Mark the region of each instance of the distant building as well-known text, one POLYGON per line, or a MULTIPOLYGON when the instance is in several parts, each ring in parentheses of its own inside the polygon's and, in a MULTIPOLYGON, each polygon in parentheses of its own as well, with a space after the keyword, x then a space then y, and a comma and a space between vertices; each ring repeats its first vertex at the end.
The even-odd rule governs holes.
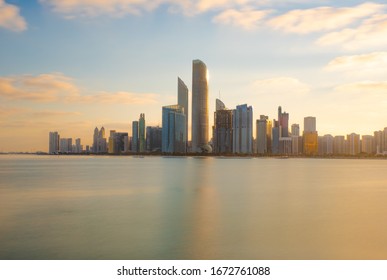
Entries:
POLYGON ((283 155, 288 155, 292 154, 292 138, 290 137, 280 137, 279 140, 279 153, 283 155))
POLYGON ((128 143, 128 133, 126 132, 116 132, 115 130, 111 130, 110 132, 109 141, 109 151, 108 149, 109 154, 121 154, 126 152, 127 151, 128 143))
POLYGON ((184 114, 186 118, 186 136, 188 140, 188 116, 189 112, 188 108, 188 88, 184 82, 183 81, 183 80, 178 77, 178 105, 180 105, 183 109, 184 114))
POLYGON ((161 151, 162 141, 162 128, 158 126, 148 126, 146 129, 146 150, 149 152, 154 152, 161 151))
MULTIPOLYGON (((334 152, 334 138, 332 135, 328 134, 322 137, 321 146, 322 155, 332 155, 334 152)), ((320 149, 320 142, 319 144, 318 143, 320 149)))
POLYGON ((61 138, 59 144, 59 149, 60 153, 66 154, 68 153, 72 153, 72 138, 61 138))
POLYGON ((383 153, 384 149, 384 138, 383 131, 376 131, 374 132, 374 136, 375 146, 376 154, 380 154, 383 153))
POLYGON ((83 146, 81 144, 81 139, 79 138, 78 137, 75 141, 75 145, 74 149, 75 148, 73 152, 76 153, 82 153, 83 151, 83 146))
POLYGON ((333 153, 336 155, 342 155, 346 154, 346 144, 345 137, 343 136, 335 136, 333 142, 334 140, 333 147, 333 153))
POLYGON ((369 155, 374 154, 376 153, 374 137, 371 135, 362 135, 361 144, 361 153, 364 153, 369 155))
POLYGON ((300 129, 299 124, 292 124, 291 129, 291 135, 294 136, 300 136, 300 129))
POLYGON ((202 61, 198 60, 193 60, 192 85, 192 148, 192 152, 197 153, 207 149, 208 143, 209 118, 208 113, 208 71, 206 65, 202 61))
POLYGON ((137 121, 133 121, 132 124, 132 139, 131 150, 133 153, 137 153, 139 150, 139 143, 138 145, 139 137, 139 122, 137 121))
POLYGON ((267 131, 268 116, 262 115, 261 114, 260 119, 256 120, 256 153, 261 154, 267 154, 268 152, 268 136, 267 131))
POLYGON ((360 154, 361 149, 360 142, 360 135, 358 134, 353 133, 348 135, 347 136, 347 150, 349 155, 356 155, 360 154))
POLYGON ((186 149, 187 145, 186 141, 186 123, 184 111, 183 107, 176 105, 169 106, 162 106, 162 153, 186 153, 186 149))
POLYGON ((292 154, 294 155, 298 155, 303 153, 303 140, 302 136, 291 136, 292 142, 292 154))
POLYGON ((107 140, 105 137, 105 131, 104 127, 101 127, 101 129, 99 131, 97 127, 94 130, 93 141, 92 152, 95 153, 106 153, 107 151, 107 140))
POLYGON ((316 118, 314 117, 305 117, 304 120, 303 144, 303 153, 306 155, 317 155, 318 153, 318 134, 316 130, 316 118))
POLYGON ((233 149, 233 110, 227 110, 223 102, 216 98, 216 106, 217 110, 214 114, 213 139, 213 153, 232 153, 233 149))
POLYGON ((139 135, 139 146, 138 151, 141 153, 145 152, 146 148, 145 135, 145 114, 140 114, 139 123, 139 127, 138 131, 139 135))
POLYGON ((280 128, 278 124, 278 121, 274 120, 273 119, 273 124, 272 131, 271 136, 272 134, 271 141, 271 153, 275 155, 278 154, 279 154, 279 144, 280 132, 280 128))
POLYGON ((58 132, 49 132, 49 154, 58 154, 59 150, 60 134, 59 136, 58 132))
POLYGON ((288 126, 289 118, 289 114, 285 112, 282 112, 282 109, 280 105, 278 108, 278 123, 279 127, 280 137, 288 137, 289 135, 289 130, 288 126))
POLYGON ((240 154, 251 154, 253 146, 252 144, 253 138, 252 134, 253 132, 253 110, 251 106, 247 106, 247 104, 242 105, 238 105, 234 111, 233 109, 233 153, 240 154))

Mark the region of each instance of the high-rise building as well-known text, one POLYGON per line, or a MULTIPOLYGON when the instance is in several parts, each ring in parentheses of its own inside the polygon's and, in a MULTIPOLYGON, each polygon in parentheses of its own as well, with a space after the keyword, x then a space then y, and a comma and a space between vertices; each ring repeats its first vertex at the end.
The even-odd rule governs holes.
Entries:
POLYGON ((213 153, 232 153, 233 149, 233 125, 232 121, 233 117, 233 110, 227 110, 223 102, 216 98, 216 106, 217 110, 214 114, 213 140, 213 153))
POLYGON ((302 154, 303 152, 303 140, 302 136, 293 136, 293 135, 291 136, 292 142, 292 154, 297 155, 302 154))
POLYGON ((272 122, 271 120, 267 120, 266 126, 267 130, 266 132, 267 136, 267 152, 270 153, 271 153, 272 149, 272 122))
POLYGON ((304 132, 316 132, 316 118, 314 117, 308 116, 310 117, 305 117, 304 120, 304 132))
POLYGON ((98 153, 98 143, 99 131, 97 127, 95 127, 93 137, 93 139, 92 152, 97 153, 98 153))
POLYGON ((76 153, 82 153, 83 149, 83 146, 81 144, 81 139, 79 138, 78 137, 75 141, 75 148, 73 152, 76 153))
POLYGON ((280 137, 279 140, 279 153, 283 155, 288 155, 292 154, 292 138, 290 137, 280 137))
POLYGON ((383 131, 376 131, 374 132, 374 136, 375 146, 376 154, 380 154, 383 153, 384 149, 384 138, 383 131))
POLYGON ((291 132, 292 136, 300 136, 300 129, 299 124, 292 124, 291 128, 291 132))
POLYGON ((208 145, 209 116, 208 115, 208 71, 206 65, 202 61, 198 60, 193 60, 192 83, 192 136, 191 134, 192 142, 192 152, 196 153, 205 150, 208 145))
POLYGON ((267 142, 268 142, 267 128, 268 116, 262 115, 261 114, 260 119, 256 120, 256 152, 259 154, 267 154, 268 152, 267 142))
POLYGON ((316 130, 316 118, 314 117, 305 117, 304 120, 303 145, 304 144, 303 150, 304 154, 309 155, 317 155, 318 153, 318 134, 316 130))
MULTIPOLYGON (((324 155, 332 155, 334 152, 334 138, 332 135, 328 134, 322 137, 321 146, 321 154, 324 155)), ((319 143, 319 149, 320 147, 320 141, 319 143)))
POLYGON ((72 138, 61 138, 59 144, 59 149, 60 153, 72 153, 73 149, 72 148, 72 138))
POLYGON ((344 155, 346 153, 346 149, 345 144, 346 146, 345 137, 343 136, 335 136, 333 142, 334 140, 333 147, 333 153, 336 155, 344 155))
POLYGON ((141 113, 143 114, 140 114, 139 123, 139 130, 138 128, 139 136, 139 146, 138 151, 141 153, 145 152, 146 147, 145 138, 145 114, 141 113))
POLYGON ((371 135, 362 135, 361 144, 361 153, 364 153, 369 155, 374 154, 376 153, 374 137, 371 135))
POLYGON ((358 134, 352 133, 348 135, 347 136, 347 150, 349 155, 356 155, 360 154, 361 149, 360 142, 360 135, 358 134))
POLYGON ((49 154, 58 154, 59 150, 60 134, 59 136, 58 132, 49 132, 49 154))
POLYGON ((280 105, 278 108, 278 120, 280 131, 280 137, 288 137, 289 135, 289 130, 288 126, 289 120, 289 114, 285 112, 282 112, 282 109, 280 105))
POLYGON ((184 82, 178 76, 178 105, 180 105, 183 109, 184 113, 186 117, 186 136, 188 140, 188 113, 189 115, 188 106, 188 88, 184 82))
POLYGON ((186 153, 186 121, 183 107, 179 105, 172 105, 170 106, 162 106, 162 151, 164 153, 186 153))
POLYGON ((101 127, 101 129, 99 131, 97 127, 94 130, 93 140, 92 151, 94 153, 106 153, 107 151, 107 142, 105 136, 105 131, 104 127, 101 127))
POLYGON ((111 154, 118 154, 125 153, 127 148, 127 143, 124 142, 128 140, 124 140, 127 139, 128 139, 128 133, 126 132, 116 132, 115 130, 111 130, 110 133, 109 142, 109 146, 108 153, 111 154))
POLYGON ((238 105, 234 111, 233 109, 233 153, 242 154, 251 154, 253 146, 252 144, 253 138, 252 134, 253 132, 253 107, 245 105, 238 105))
POLYGON ((133 121, 132 124, 132 140, 131 151, 135 153, 137 153, 139 150, 139 143, 138 145, 139 137, 139 122, 137 121, 133 121))
POLYGON ((271 153, 274 154, 279 154, 279 146, 280 130, 279 123, 274 118, 273 123, 272 131, 271 136, 272 134, 271 141, 271 153))
POLYGON ((146 129, 146 150, 149 152, 157 152, 161 151, 162 143, 162 128, 158 126, 152 127, 154 126, 148 126, 146 129))

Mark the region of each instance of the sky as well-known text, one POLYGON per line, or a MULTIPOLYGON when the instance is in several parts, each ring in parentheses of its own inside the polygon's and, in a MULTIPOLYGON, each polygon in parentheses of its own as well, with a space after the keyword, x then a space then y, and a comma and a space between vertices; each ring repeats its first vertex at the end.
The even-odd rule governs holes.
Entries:
POLYGON ((206 63, 210 77, 209 84, 210 126, 212 126, 216 98, 220 98, 229 109, 241 104, 252 105, 255 120, 262 114, 276 120, 278 105, 289 114, 289 124, 298 123, 303 130, 303 117, 316 116, 318 134, 346 135, 354 132, 365 136, 387 126, 387 5, 385 1, 266 0, 21 0, 0 0, 0 152, 24 152, 47 151, 49 131, 58 131, 63 138, 82 138, 82 145, 91 145, 94 128, 104 126, 106 131, 113 130, 131 133, 131 123, 139 118, 140 113, 145 113, 146 125, 161 125, 161 106, 177 104, 177 76, 192 89, 192 60, 199 59, 206 63))

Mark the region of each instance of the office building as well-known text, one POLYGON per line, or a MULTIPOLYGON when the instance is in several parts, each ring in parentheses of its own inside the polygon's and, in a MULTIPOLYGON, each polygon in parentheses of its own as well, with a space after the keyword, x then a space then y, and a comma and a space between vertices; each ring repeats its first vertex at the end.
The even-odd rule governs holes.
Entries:
POLYGON ((273 119, 273 124, 272 131, 271 136, 272 134, 271 141, 271 153, 275 155, 278 154, 279 154, 279 143, 280 133, 280 129, 278 121, 274 120, 273 119))
POLYGON ((350 155, 356 155, 360 154, 361 149, 360 142, 360 135, 355 133, 350 133, 352 134, 347 135, 347 153, 350 155))
POLYGON ((60 135, 59 136, 58 132, 49 132, 49 154, 57 154, 59 153, 59 149, 60 135))
POLYGON ((256 153, 260 154, 261 155, 266 154, 268 153, 268 149, 267 145, 268 139, 267 128, 268 116, 262 115, 261 114, 260 119, 256 120, 256 153))
POLYGON ((186 136, 188 140, 188 118, 189 114, 188 105, 188 88, 184 82, 183 81, 183 80, 178 77, 178 102, 177 104, 181 106, 185 115, 186 119, 186 136))
POLYGON ((132 124, 132 137, 131 150, 133 153, 137 153, 139 150, 139 122, 137 121, 133 121, 132 124))
POLYGON ((148 126, 146 129, 146 150, 149 152, 159 152, 161 151, 162 143, 162 128, 158 126, 148 126))
POLYGON ((139 123, 139 130, 138 128, 139 137, 138 135, 139 140, 139 144, 138 151, 141 153, 145 152, 146 147, 145 136, 145 114, 140 114, 139 123))
POLYGON ((173 105, 169 106, 162 106, 162 153, 186 153, 186 146, 187 148, 186 139, 186 121, 183 107, 179 105, 173 105))
POLYGON ((252 144, 253 138, 252 134, 253 130, 253 110, 251 106, 247 106, 247 104, 242 105, 238 105, 234 111, 233 109, 233 153, 242 154, 251 154, 253 146, 252 144))
POLYGON ((334 152, 334 137, 331 135, 327 134, 322 137, 321 140, 318 145, 321 152, 319 152, 319 154, 326 155, 332 155, 334 152), (320 146, 321 143, 321 148, 320 146))
POLYGON ((300 129, 299 124, 292 124, 291 129, 291 135, 294 136, 300 136, 300 129))
POLYGON ((213 139, 213 153, 232 153, 233 149, 233 122, 232 124, 233 116, 233 110, 227 110, 223 102, 216 98, 216 106, 217 110, 214 114, 213 139))
POLYGON ((289 130, 288 126, 289 120, 289 114, 285 112, 282 112, 282 109, 280 105, 278 108, 278 122, 280 134, 280 137, 288 137, 289 135, 289 130))
POLYGON ((368 154, 366 155, 371 155, 376 154, 376 151, 374 137, 371 135, 362 135, 361 142, 361 153, 368 154))
POLYGON ((292 154, 292 138, 290 137, 280 137, 279 140, 279 153, 283 155, 288 155, 292 154))
POLYGON ((197 153, 207 149, 208 143, 209 118, 208 111, 208 71, 206 65, 202 61, 198 60, 193 60, 192 83, 192 136, 191 134, 192 142, 192 152, 197 153))
POLYGON ((304 120, 303 144, 303 153, 306 155, 317 155, 318 153, 318 134, 316 130, 316 118, 314 117, 305 117, 304 120))
POLYGON ((336 155, 342 155, 346 154, 346 144, 345 137, 343 136, 335 136, 333 142, 333 153, 336 155))

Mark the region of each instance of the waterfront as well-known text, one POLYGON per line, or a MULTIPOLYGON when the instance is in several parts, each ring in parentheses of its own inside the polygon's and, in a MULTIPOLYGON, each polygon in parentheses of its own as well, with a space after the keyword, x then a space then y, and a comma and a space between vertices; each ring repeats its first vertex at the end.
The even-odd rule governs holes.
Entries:
POLYGON ((225 158, 204 157, 200 158, 184 157, 117 157, 0 155, 0 259, 387 259, 387 245, 384 240, 387 233, 387 187, 385 174, 387 160, 323 159, 225 158))

